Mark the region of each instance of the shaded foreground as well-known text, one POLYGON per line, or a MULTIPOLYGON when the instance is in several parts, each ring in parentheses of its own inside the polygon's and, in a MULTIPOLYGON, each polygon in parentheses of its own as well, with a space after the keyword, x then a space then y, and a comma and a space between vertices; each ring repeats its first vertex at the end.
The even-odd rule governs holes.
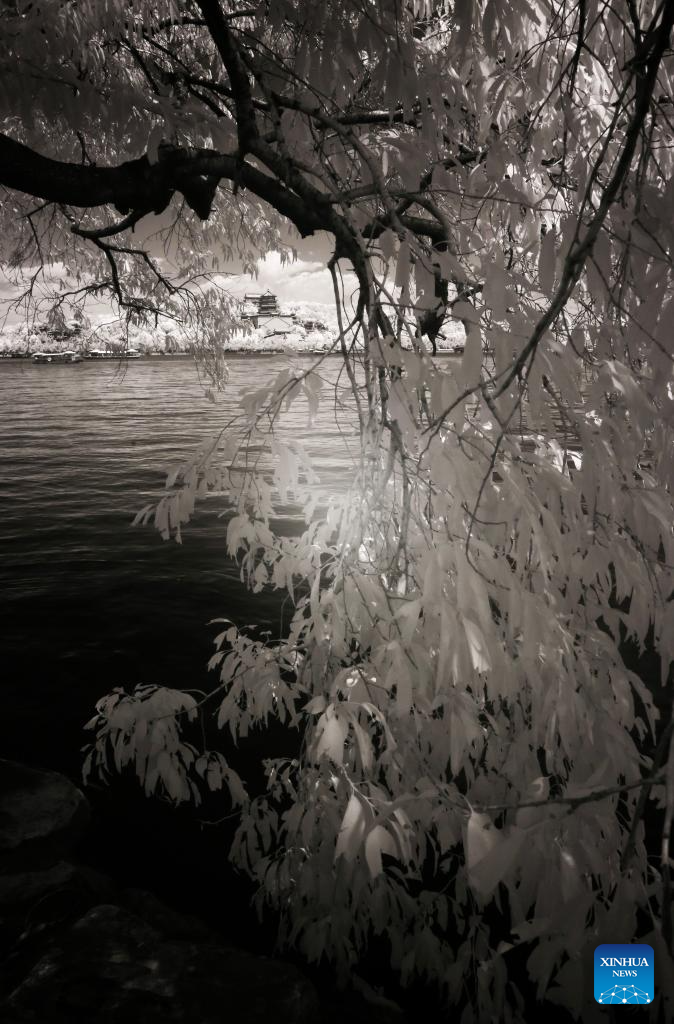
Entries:
POLYGON ((309 1024, 341 1020, 346 1013, 353 1022, 386 1023, 405 1020, 401 1011, 361 983, 343 993, 336 993, 323 978, 316 984, 291 963, 236 948, 219 931, 194 916, 175 911, 147 891, 127 887, 71 858, 75 847, 81 847, 92 814, 80 791, 59 774, 38 772, 4 760, 0 764, 0 928, 0 1012, 6 1024, 95 1022, 185 1022, 266 1022, 272 1019, 279 1024, 309 1024))

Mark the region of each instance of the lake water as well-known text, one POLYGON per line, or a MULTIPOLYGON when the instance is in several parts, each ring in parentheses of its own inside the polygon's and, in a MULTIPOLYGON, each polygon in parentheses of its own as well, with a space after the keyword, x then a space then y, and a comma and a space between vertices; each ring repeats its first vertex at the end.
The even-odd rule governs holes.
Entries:
MULTIPOLYGON (((278 630, 283 603, 279 595, 252 596, 239 581, 237 565, 225 555, 225 499, 214 497, 202 500, 191 523, 184 529, 182 546, 163 541, 153 526, 132 528, 131 521, 140 507, 161 496, 167 469, 194 453, 200 442, 216 433, 237 410, 242 391, 270 382, 289 362, 305 370, 315 361, 307 357, 233 355, 229 361, 230 381, 214 405, 206 398, 194 364, 190 359, 154 359, 70 365, 37 365, 21 360, 0 361, 0 537, 1 669, 3 702, 0 754, 76 772, 84 734, 80 731, 98 697, 116 685, 151 683, 188 688, 207 685, 206 665, 218 627, 206 624, 218 615, 278 630)), ((319 468, 322 488, 343 487, 353 471, 349 451, 357 449, 354 422, 348 410, 336 412, 332 395, 309 428, 306 401, 298 401, 282 419, 282 433, 304 442, 319 468)), ((332 357, 322 362, 320 372, 331 383, 338 381, 342 361, 332 357)), ((297 510, 280 508, 277 526, 283 530, 297 523, 297 510)))

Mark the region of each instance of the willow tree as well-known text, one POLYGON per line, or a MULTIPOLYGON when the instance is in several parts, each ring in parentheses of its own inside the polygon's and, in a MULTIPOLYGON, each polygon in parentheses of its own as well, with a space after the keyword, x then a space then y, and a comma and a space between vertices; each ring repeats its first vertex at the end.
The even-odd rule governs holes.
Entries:
MULTIPOLYGON (((287 635, 269 642, 227 623, 214 660, 221 679, 206 702, 156 686, 114 693, 99 703, 88 771, 134 764, 147 793, 198 801, 204 787, 226 791, 242 814, 231 857, 259 882, 258 899, 280 912, 280 941, 345 970, 358 964, 372 936, 380 935, 403 983, 423 976, 464 1009, 462 1020, 520 1020, 524 996, 510 965, 522 947, 534 993, 591 1018, 591 951, 600 941, 646 941, 657 949, 655 1013, 673 1014, 670 833, 674 801, 674 752, 668 699, 657 680, 648 688, 623 662, 625 643, 656 647, 665 686, 674 650, 672 566, 674 225, 672 1, 430 0, 305 0, 81 3, 4 1, 0 17, 0 172, 4 266, 25 280, 21 301, 29 303, 47 263, 62 263, 69 283, 51 301, 56 308, 107 292, 128 320, 169 316, 190 323, 215 370, 234 309, 214 273, 234 256, 250 267, 269 250, 289 251, 296 237, 327 233, 339 325, 335 346, 350 380, 362 445, 348 493, 310 510, 302 537, 276 537, 269 526, 279 488, 301 500, 312 472, 299 449, 268 437, 269 425, 298 394, 321 401, 321 365, 244 396, 237 444, 269 442, 276 466, 236 475, 226 544, 253 587, 287 588, 295 610, 287 635), (273 715, 302 729, 301 756, 268 763, 268 792, 253 798, 219 751, 198 751, 185 739, 184 723, 211 713, 235 739, 273 715), (452 368, 433 359, 438 334, 453 323, 465 330, 465 354, 452 368)), ((226 481, 235 454, 214 444, 173 476, 155 519, 167 537, 181 528, 199 495, 226 481)))

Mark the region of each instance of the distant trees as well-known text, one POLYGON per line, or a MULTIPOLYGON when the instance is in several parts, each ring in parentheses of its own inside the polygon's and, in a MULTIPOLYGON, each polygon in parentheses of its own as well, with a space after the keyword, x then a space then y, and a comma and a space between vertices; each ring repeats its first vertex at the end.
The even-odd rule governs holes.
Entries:
POLYGON ((292 234, 328 233, 339 328, 336 344, 351 383, 362 446, 349 494, 334 498, 300 538, 275 537, 270 527, 276 490, 316 502, 305 453, 265 433, 283 406, 302 395, 312 409, 323 399, 320 366, 248 394, 223 462, 217 445, 172 476, 155 520, 166 537, 175 533, 208 488, 230 483, 238 505, 227 531, 228 549, 253 587, 285 587, 297 606, 288 634, 269 643, 226 622, 213 663, 222 680, 207 702, 153 687, 110 695, 99 704, 88 770, 134 765, 146 792, 197 800, 202 787, 227 791, 242 817, 231 857, 259 881, 259 902, 281 911, 281 941, 345 969, 358 963, 373 934, 380 935, 403 982, 423 976, 463 1008, 462 1022, 527 1019, 523 986, 509 965, 524 943, 532 992, 592 1020, 591 953, 599 942, 643 940, 656 947, 655 1015, 672 1016, 671 826, 674 786, 671 718, 660 719, 652 694, 622 660, 623 641, 655 645, 666 685, 674 652, 672 500, 673 112, 672 1, 432 2, 275 0, 253 5, 197 0, 192 3, 3 5, 0 44, 2 241, 5 266, 24 275, 27 300, 46 261, 61 261, 73 282, 52 300, 61 305, 107 291, 129 319, 170 316, 193 322, 204 354, 217 359, 220 323, 236 312, 212 275, 233 255, 250 268, 264 252, 292 250, 292 234), (302 757, 268 764, 268 794, 252 799, 221 753, 193 748, 180 726, 213 708, 235 740, 272 715, 303 728, 302 757), (276 470, 227 478, 235 446, 270 442, 276 470), (429 357, 439 332, 450 321, 464 326, 466 343, 460 366, 452 371, 429 357), (643 834, 646 815, 661 838, 650 859, 643 834))

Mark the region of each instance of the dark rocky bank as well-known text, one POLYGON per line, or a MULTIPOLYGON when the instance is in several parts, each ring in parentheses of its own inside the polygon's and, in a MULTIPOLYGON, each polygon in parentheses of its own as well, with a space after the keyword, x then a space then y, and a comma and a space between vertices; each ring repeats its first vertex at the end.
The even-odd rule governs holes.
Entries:
POLYGON ((92 830, 92 811, 88 800, 74 784, 58 773, 40 771, 7 761, 0 761, 0 1019, 6 1024, 259 1024, 335 1024, 348 1016, 350 1024, 397 1024, 406 1020, 399 1008, 359 980, 348 990, 338 990, 322 976, 313 978, 290 962, 237 947, 213 923, 168 905, 152 893, 76 860, 92 830))

